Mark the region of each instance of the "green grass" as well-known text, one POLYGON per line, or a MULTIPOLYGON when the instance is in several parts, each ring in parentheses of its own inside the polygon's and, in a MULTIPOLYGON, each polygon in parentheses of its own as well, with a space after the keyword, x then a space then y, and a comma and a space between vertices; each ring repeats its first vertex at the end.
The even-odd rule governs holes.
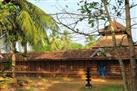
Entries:
POLYGON ((123 91, 123 89, 121 85, 109 85, 101 87, 99 91, 123 91))
POLYGON ((123 91, 123 89, 121 85, 101 85, 99 86, 95 86, 91 88, 87 88, 83 87, 78 91, 123 91))

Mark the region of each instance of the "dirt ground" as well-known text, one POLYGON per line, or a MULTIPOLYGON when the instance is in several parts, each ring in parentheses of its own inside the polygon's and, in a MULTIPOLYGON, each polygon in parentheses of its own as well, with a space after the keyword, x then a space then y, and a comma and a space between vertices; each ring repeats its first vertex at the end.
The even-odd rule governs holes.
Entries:
MULTIPOLYGON (((117 79, 113 80, 99 79, 92 79, 91 84, 92 84, 92 88, 87 88, 85 87, 86 81, 78 78, 17 78, 19 79, 21 84, 14 86, 14 84, 11 84, 6 87, 2 89, 0 89, 0 91, 108 91, 110 90, 99 90, 99 89, 104 87, 107 86, 112 87, 116 89, 121 89, 119 90, 112 90, 115 91, 123 91, 121 90, 122 82, 121 80, 115 80, 117 79), (117 87, 114 87, 115 86, 117 87)), ((108 87, 106 88, 108 89, 108 87)))

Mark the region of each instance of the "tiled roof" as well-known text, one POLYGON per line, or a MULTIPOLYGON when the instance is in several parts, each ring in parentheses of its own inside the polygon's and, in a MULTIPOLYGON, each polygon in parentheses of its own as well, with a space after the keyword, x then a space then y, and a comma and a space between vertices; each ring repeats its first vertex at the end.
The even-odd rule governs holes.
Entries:
MULTIPOLYGON (((72 59, 70 60, 75 59, 73 60, 78 59, 82 59, 80 60, 86 59, 90 59, 90 57, 95 50, 96 49, 78 49, 76 50, 72 50, 62 51, 64 50, 57 51, 43 52, 34 52, 28 53, 27 58, 29 60, 65 60, 72 59)), ((11 54, 2 54, 2 55, 4 59, 4 60, 8 60, 11 56, 11 54)), ((22 61, 23 60, 23 56, 20 54, 16 54, 16 56, 17 60, 21 60, 22 61)))
MULTIPOLYGON (((117 59, 117 56, 116 55, 117 53, 116 53, 115 53, 113 48, 105 48, 105 55, 98 55, 98 52, 95 50, 98 50, 98 48, 94 48, 92 49, 85 49, 69 50, 65 51, 61 50, 63 51, 59 51, 43 52, 34 52, 28 53, 27 57, 29 61, 34 61, 45 60, 43 61, 50 60, 68 60, 66 61, 73 60, 100 60, 107 59, 105 60, 110 59, 117 59), (94 55, 91 54, 95 53, 94 54, 94 55)), ((122 47, 124 48, 120 48, 118 51, 120 52, 117 52, 119 53, 118 55, 123 59, 129 59, 129 48, 127 47, 122 47)), ((5 57, 1 60, 8 60, 11 56, 11 54, 2 54, 2 56, 5 57)), ((22 58, 24 57, 18 54, 16 55, 17 61, 21 61, 25 60, 22 58)), ((137 46, 136 48, 136 56, 137 54, 137 46)))
MULTIPOLYGON (((114 20, 112 23, 112 25, 116 34, 120 34, 125 32, 126 27, 121 24, 118 22, 114 20)), ((110 29, 110 25, 108 25, 103 28, 99 30, 99 33, 103 35, 110 35, 111 33, 110 29)))
MULTIPOLYGON (((112 36, 104 36, 99 40, 97 41, 96 45, 93 46, 102 47, 113 47, 113 45, 112 36)), ((128 46, 128 41, 126 35, 122 34, 124 35, 117 35, 115 36, 116 40, 116 44, 119 45, 124 46, 128 46)))

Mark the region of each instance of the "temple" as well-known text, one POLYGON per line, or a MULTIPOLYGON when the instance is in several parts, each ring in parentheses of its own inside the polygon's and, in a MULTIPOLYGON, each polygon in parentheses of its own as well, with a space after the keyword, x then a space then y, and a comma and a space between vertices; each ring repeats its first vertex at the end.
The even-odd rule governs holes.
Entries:
MULTIPOLYGON (((91 74, 92 77, 96 77, 115 78, 121 78, 121 73, 120 66, 118 60, 117 54, 114 50, 113 43, 112 39, 111 32, 109 29, 110 25, 109 25, 104 28, 99 30, 99 33, 102 37, 92 48, 88 49, 84 49, 68 50, 64 51, 64 50, 57 51, 43 52, 34 52, 28 53, 27 58, 27 60, 25 60, 23 56, 19 54, 16 54, 16 76, 20 76, 39 77, 45 77, 49 76, 56 77, 60 76, 67 77, 79 77, 84 78, 86 73, 85 73, 87 68, 90 68, 91 74)), ((113 25, 115 33, 116 41, 117 46, 119 46, 118 53, 119 51, 119 55, 118 56, 122 58, 122 60, 125 65, 125 70, 128 74, 129 66, 129 51, 128 42, 125 33, 125 27, 119 23, 115 21, 113 21, 113 25)), ((1 70, 4 69, 4 64, 10 62, 9 59, 11 56, 11 54, 1 54, 0 60, 1 60, 0 68, 1 70)), ((12 72, 9 70, 7 70, 7 73, 9 74, 12 72)), ((136 51, 136 56, 137 54, 137 48, 135 45, 136 51)))

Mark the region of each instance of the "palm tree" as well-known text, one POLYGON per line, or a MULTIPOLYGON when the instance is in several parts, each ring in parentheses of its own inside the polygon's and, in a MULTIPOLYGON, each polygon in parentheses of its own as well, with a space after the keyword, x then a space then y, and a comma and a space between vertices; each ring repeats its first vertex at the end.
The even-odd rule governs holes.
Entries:
POLYGON ((26 0, 3 0, 5 1, 0 1, 0 35, 5 35, 6 41, 4 42, 7 42, 9 44, 12 51, 12 56, 13 70, 12 68, 13 73, 13 77, 15 77, 15 62, 16 60, 15 55, 16 47, 16 42, 19 41, 21 42, 24 47, 27 42, 31 45, 35 45, 39 44, 44 45, 47 43, 48 43, 48 39, 47 32, 44 30, 48 30, 51 31, 52 35, 53 35, 57 34, 57 30, 58 28, 54 20, 51 16, 47 14, 39 8, 34 5, 26 0))

